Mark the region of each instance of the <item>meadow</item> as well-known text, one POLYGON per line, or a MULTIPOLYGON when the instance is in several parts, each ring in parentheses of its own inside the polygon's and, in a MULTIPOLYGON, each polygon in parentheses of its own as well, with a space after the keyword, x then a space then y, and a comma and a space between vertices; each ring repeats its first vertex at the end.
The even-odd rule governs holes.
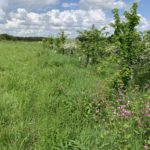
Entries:
POLYGON ((23 42, 1 41, 0 44, 0 149, 3 150, 138 150, 147 149, 150 143, 149 110, 150 90, 145 90, 139 91, 139 88, 129 88, 126 94, 122 93, 118 95, 112 87, 111 89, 111 78, 115 72, 116 67, 114 67, 112 63, 107 63, 105 67, 105 72, 102 73, 98 71, 99 66, 90 67, 90 65, 86 68, 81 66, 77 58, 55 53, 54 52, 43 48, 42 43, 38 42, 23 42))

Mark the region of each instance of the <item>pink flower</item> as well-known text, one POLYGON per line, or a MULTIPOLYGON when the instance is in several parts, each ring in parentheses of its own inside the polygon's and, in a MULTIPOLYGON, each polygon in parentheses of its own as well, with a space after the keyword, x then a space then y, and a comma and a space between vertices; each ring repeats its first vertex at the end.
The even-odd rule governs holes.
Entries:
POLYGON ((121 102, 121 99, 117 99, 116 102, 119 102, 117 103, 121 102))
POLYGON ((116 108, 119 110, 122 108, 119 106, 116 108))
POLYGON ((149 149, 148 148, 148 145, 145 144, 144 147, 145 150, 149 149))
POLYGON ((100 111, 100 109, 98 108, 96 108, 96 113, 99 113, 100 111))
POLYGON ((126 104, 127 107, 129 104, 129 100, 126 104))

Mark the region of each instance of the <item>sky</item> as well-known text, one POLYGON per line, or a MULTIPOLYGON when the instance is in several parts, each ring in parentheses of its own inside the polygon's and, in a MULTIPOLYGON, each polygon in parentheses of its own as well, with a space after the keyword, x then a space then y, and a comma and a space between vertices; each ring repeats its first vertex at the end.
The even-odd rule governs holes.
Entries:
MULTIPOLYGON (((17 36, 45 36, 56 35, 61 31, 59 30, 64 30, 70 37, 76 36, 78 30, 82 31, 90 28, 94 23, 98 29, 102 28, 107 25, 113 21, 112 9, 117 8, 122 12, 129 9, 135 0, 4 0, 0 0, 0 33, 5 33, 17 36)), ((138 28, 139 31, 150 30, 150 0, 137 0, 135 1, 139 3, 138 14, 141 18, 138 28)), ((107 30, 111 32, 113 30, 108 27, 107 30)))

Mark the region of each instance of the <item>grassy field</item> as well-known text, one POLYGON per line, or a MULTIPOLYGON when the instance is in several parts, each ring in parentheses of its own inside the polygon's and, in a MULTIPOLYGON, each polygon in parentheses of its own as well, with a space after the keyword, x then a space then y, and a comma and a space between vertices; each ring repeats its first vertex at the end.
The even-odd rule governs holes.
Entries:
POLYGON ((44 51, 41 43, 31 42, 0 42, 0 150, 141 150, 150 144, 149 134, 150 132, 149 123, 149 118, 147 108, 149 100, 150 91, 137 92, 136 89, 132 90, 130 89, 126 96, 122 95, 118 98, 115 93, 111 88, 109 84, 109 77, 113 75, 111 67, 108 70, 105 77, 97 72, 96 68, 89 67, 87 68, 81 68, 78 59, 60 55, 50 52, 44 51), (121 109, 123 107, 127 111, 124 117, 121 109))

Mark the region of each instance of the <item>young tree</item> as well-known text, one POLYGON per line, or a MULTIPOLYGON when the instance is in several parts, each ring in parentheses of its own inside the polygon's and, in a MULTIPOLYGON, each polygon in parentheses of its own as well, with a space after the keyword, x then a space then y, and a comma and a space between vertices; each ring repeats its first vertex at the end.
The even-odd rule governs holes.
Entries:
POLYGON ((54 48, 54 38, 52 37, 47 38, 49 39, 43 39, 42 42, 44 50, 46 48, 47 48, 51 50, 55 49, 54 48))
POLYGON ((47 41, 48 49, 49 47, 52 51, 54 48, 54 38, 52 36, 48 38, 47 41))
POLYGON ((67 40, 67 37, 64 31, 61 31, 58 35, 57 37, 52 37, 52 36, 47 39, 44 39, 43 42, 43 47, 45 48, 49 48, 51 50, 56 50, 58 53, 65 54, 65 44, 67 40))
POLYGON ((65 54, 65 44, 67 40, 67 36, 64 31, 61 31, 56 39, 56 42, 55 42, 57 49, 58 52, 62 54, 65 54))
POLYGON ((104 49, 105 43, 104 45, 105 38, 103 37, 102 30, 100 31, 97 29, 96 29, 94 25, 93 25, 91 29, 87 31, 88 30, 82 31, 84 32, 79 32, 79 36, 77 38, 78 44, 80 48, 82 54, 86 56, 86 61, 85 66, 87 66, 90 62, 90 58, 91 60, 91 64, 95 64, 99 62, 99 58, 102 58, 104 54, 104 49))
POLYGON ((132 8, 131 7, 130 11, 125 11, 124 15, 126 20, 125 21, 121 21, 119 14, 118 9, 114 9, 113 12, 115 21, 113 25, 111 26, 115 29, 113 37, 117 47, 117 51, 116 56, 117 59, 120 64, 121 68, 120 73, 120 77, 122 81, 125 88, 127 87, 129 82, 132 79, 133 73, 134 64, 135 65, 138 63, 139 57, 142 52, 144 49, 142 41, 139 33, 138 33, 136 28, 139 23, 140 19, 140 18, 137 14, 137 10, 138 6, 137 3, 133 3, 132 8))

